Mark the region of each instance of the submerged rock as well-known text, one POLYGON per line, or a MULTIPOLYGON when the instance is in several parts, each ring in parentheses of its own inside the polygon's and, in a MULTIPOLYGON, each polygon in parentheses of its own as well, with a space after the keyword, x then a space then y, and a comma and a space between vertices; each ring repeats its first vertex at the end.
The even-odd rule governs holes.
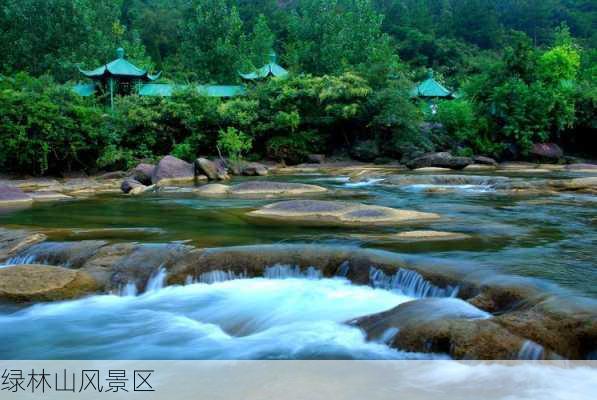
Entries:
MULTIPOLYGON (((192 164, 172 156, 168 155, 161 159, 157 166, 155 168, 152 175, 152 183, 155 184, 159 183, 163 185, 181 183, 192 183, 195 179, 195 170, 192 164)), ((208 179, 205 176, 204 179, 208 179)))
POLYGON ((384 180, 384 184, 397 185, 475 185, 488 186, 503 185, 508 183, 512 180, 506 177, 494 176, 466 175, 450 174, 428 175, 413 175, 402 174, 398 175, 390 175, 384 180))
POLYGON ((41 265, 17 265, 0 269, 0 299, 18 302, 63 300, 76 298, 100 290, 100 285, 87 273, 60 267, 41 265))
POLYGON ((270 204, 248 214, 252 216, 288 222, 298 222, 328 224, 351 225, 367 224, 376 225, 392 225, 416 222, 427 222, 440 219, 438 214, 396 209, 385 207, 338 201, 304 200, 294 200, 270 204))
POLYGON ((437 153, 430 153, 414 159, 407 163, 407 168, 414 169, 428 167, 434 167, 454 169, 462 169, 473 162, 471 158, 454 156, 448 152, 441 152, 437 153))
POLYGON ((260 181, 252 181, 238 184, 230 187, 230 193, 234 195, 246 196, 255 195, 274 195, 279 196, 308 194, 325 192, 328 190, 320 186, 307 184, 282 182, 260 181))
POLYGON ((471 237, 465 234, 452 232, 447 232, 427 230, 420 230, 416 231, 401 232, 390 236, 390 237, 398 240, 409 241, 436 241, 457 240, 461 240, 468 239, 471 237))
POLYGON ((32 197, 21 190, 20 188, 12 186, 0 184, 0 206, 7 205, 14 205, 31 203, 33 201, 32 197))

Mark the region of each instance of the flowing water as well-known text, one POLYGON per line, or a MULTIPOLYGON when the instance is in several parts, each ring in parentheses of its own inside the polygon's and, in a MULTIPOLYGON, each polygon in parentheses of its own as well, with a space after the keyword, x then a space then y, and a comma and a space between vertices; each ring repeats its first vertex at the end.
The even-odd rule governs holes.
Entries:
POLYGON ((195 283, 184 286, 171 286, 157 290, 155 286, 139 296, 102 295, 69 302, 36 305, 8 315, 0 316, 0 352, 2 358, 39 359, 91 359, 95 358, 156 359, 400 359, 443 358, 436 356, 399 352, 379 343, 366 341, 363 333, 359 329, 347 326, 344 322, 356 317, 389 309, 413 298, 397 292, 352 285, 345 279, 291 278, 282 279, 259 278, 230 280, 211 284, 195 283))
MULTIPOLYGON (((246 199, 205 199, 183 190, 144 197, 106 196, 70 202, 39 204, 27 209, 0 215, 0 226, 42 228, 51 240, 72 241, 91 239, 161 243, 176 241, 202 247, 274 243, 305 243, 346 244, 378 248, 472 266, 476 270, 496 270, 509 275, 539 278, 585 296, 597 298, 597 270, 594 259, 597 252, 597 197, 583 194, 529 195, 505 195, 486 185, 461 185, 455 186, 431 185, 442 192, 429 192, 429 185, 390 186, 377 179, 352 184, 346 177, 306 176, 272 177, 267 179, 318 184, 329 188, 368 193, 367 197, 354 200, 366 203, 442 214, 442 220, 426 225, 377 229, 369 227, 349 228, 301 226, 252 220, 245 213, 274 200, 246 199), (374 235, 400 232, 415 229, 447 231, 468 234, 470 239, 430 242, 379 242, 374 235)), ((372 269, 370 287, 354 286, 342 278, 322 279, 318 270, 302 271, 280 267, 269 270, 263 278, 249 279, 226 272, 216 271, 188 281, 186 286, 163 287, 167 274, 162 268, 156 271, 142 294, 132 282, 118 293, 53 304, 39 304, 23 309, 0 312, 0 358, 73 358, 254 359, 331 358, 384 359, 421 358, 431 356, 397 351, 383 345, 396 332, 387 332, 388 338, 368 343, 360 330, 343 324, 350 319, 386 310, 414 298, 430 296, 451 297, 458 293, 458 287, 436 288, 408 270, 391 277, 372 269)), ((539 358, 544 350, 532 341, 520 348, 520 358, 539 358)), ((35 255, 26 255, 28 262, 35 261, 35 255)))

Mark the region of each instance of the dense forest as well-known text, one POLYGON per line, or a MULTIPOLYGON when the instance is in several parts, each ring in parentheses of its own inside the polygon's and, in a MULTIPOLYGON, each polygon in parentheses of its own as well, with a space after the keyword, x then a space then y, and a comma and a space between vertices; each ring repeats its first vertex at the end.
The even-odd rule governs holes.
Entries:
POLYGON ((597 4, 590 0, 94 0, 0 0, 0 54, 0 170, 43 175, 67 169, 90 170, 128 168, 137 161, 169 154, 188 159, 216 153, 218 149, 233 157, 281 159, 290 163, 303 162, 308 154, 348 155, 365 160, 404 160, 429 151, 449 150, 456 154, 481 154, 503 159, 525 159, 533 142, 557 142, 570 154, 591 157, 596 155, 596 97, 597 4), (249 85, 246 95, 226 100, 202 96, 192 91, 181 91, 168 98, 119 97, 113 111, 102 98, 79 98, 70 88, 82 78, 77 68, 92 69, 114 59, 115 48, 124 47, 129 60, 152 71, 164 71, 164 82, 240 84, 239 71, 249 71, 266 63, 272 48, 278 55, 278 62, 290 71, 290 77, 249 85), (425 78, 431 68, 437 80, 459 92, 456 100, 439 102, 436 114, 409 95, 414 83, 425 78))

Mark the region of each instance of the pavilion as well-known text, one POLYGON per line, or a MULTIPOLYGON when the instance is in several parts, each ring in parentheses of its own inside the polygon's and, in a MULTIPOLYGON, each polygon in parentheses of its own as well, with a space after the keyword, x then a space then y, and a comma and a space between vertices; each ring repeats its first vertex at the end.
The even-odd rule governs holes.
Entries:
POLYGON ((277 62, 277 55, 273 50, 269 55, 269 62, 260 68, 252 72, 244 74, 239 72, 239 74, 243 80, 252 82, 259 81, 266 79, 270 77, 284 78, 288 76, 288 71, 281 66, 277 62))
MULTIPOLYGON (((98 91, 110 93, 110 105, 114 106, 114 95, 129 95, 135 93, 141 96, 153 96, 166 97, 171 96, 175 91, 188 89, 191 85, 169 84, 154 83, 161 76, 161 72, 153 75, 147 71, 136 66, 125 59, 125 50, 120 47, 117 51, 117 59, 93 70, 89 71, 79 69, 84 76, 95 82, 87 84, 77 84, 72 89, 81 96, 92 96, 98 91)), ((212 97, 234 97, 245 93, 245 87, 236 85, 198 85, 194 87, 200 94, 212 97)))
POLYGON ((433 78, 433 70, 428 71, 428 78, 415 86, 411 91, 411 97, 421 98, 429 100, 446 99, 454 99, 458 97, 455 92, 449 90, 433 78))
POLYGON ((75 86, 75 91, 82 95, 93 94, 97 88, 110 93, 110 103, 113 107, 114 94, 124 95, 128 95, 138 88, 139 85, 157 80, 161 76, 161 72, 153 75, 147 71, 136 66, 125 59, 125 52, 123 48, 117 48, 117 58, 111 62, 90 71, 79 69, 82 74, 88 78, 93 80, 94 84, 80 85, 75 86))

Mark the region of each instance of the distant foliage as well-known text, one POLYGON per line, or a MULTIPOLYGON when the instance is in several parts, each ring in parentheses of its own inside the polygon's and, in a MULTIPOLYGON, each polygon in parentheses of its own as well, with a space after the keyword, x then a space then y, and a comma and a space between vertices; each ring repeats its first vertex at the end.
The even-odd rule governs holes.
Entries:
POLYGON ((216 155, 218 148, 232 157, 268 157, 290 163, 304 162, 310 152, 405 160, 429 151, 450 150, 459 154, 483 154, 501 158, 524 158, 534 142, 556 141, 569 150, 596 157, 597 14, 592 0, 252 0, 4 0, 0 8, 0 169, 4 171, 34 174, 54 173, 70 169, 126 169, 143 160, 170 154, 192 161, 198 154, 216 155), (127 58, 145 69, 164 70, 165 79, 178 83, 241 84, 238 72, 249 72, 269 61, 272 49, 278 54, 278 62, 290 71, 289 79, 274 79, 248 84, 246 94, 232 99, 207 98, 193 90, 177 92, 170 98, 117 97, 114 111, 107 108, 105 98, 79 98, 66 87, 82 77, 77 68, 92 69, 114 59, 116 47, 125 47, 127 58), (429 104, 410 97, 414 83, 426 78, 429 68, 446 87, 458 90, 459 100, 439 101, 437 114, 428 113, 429 104))

